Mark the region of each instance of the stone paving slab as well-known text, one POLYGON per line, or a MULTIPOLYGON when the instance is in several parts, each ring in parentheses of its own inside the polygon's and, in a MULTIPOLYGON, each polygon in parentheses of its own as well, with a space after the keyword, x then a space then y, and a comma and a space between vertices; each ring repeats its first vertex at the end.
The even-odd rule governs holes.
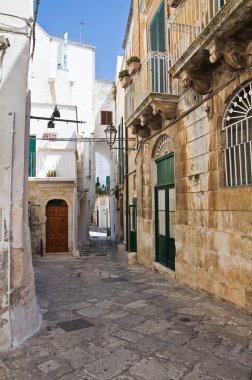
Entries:
POLYGON ((85 256, 80 258, 62 257, 34 258, 37 296, 43 318, 41 330, 21 346, 0 353, 0 380, 35 380, 39 379, 84 380, 224 380, 252 380, 252 317, 231 305, 172 281, 167 281, 159 275, 141 266, 127 266, 127 254, 117 252, 111 242, 97 240, 84 252, 85 256))

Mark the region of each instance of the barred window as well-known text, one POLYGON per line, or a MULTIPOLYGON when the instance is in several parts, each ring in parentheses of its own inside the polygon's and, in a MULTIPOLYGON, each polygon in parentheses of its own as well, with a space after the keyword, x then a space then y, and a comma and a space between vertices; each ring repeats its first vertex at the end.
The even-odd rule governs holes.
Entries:
POLYGON ((224 116, 222 128, 224 135, 224 141, 225 179, 226 186, 236 186, 252 184, 252 81, 241 88, 238 93, 234 96, 226 110, 224 116))

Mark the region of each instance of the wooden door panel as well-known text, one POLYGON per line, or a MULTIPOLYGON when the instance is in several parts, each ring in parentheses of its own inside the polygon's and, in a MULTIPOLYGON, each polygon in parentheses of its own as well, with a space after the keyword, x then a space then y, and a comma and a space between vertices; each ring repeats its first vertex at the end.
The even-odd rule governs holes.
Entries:
POLYGON ((68 207, 59 205, 48 205, 46 209, 47 220, 46 229, 46 252, 50 253, 57 252, 68 252, 68 207))

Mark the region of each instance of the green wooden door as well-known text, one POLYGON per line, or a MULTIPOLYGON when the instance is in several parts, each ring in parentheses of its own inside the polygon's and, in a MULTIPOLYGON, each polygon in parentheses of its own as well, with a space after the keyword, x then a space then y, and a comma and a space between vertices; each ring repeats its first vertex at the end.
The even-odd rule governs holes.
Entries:
POLYGON ((137 206, 135 205, 130 205, 129 208, 129 251, 132 252, 137 252, 137 206))
POLYGON ((30 136, 29 143, 29 166, 28 173, 29 177, 35 177, 36 175, 36 136, 30 136))
POLYGON ((155 215, 156 237, 156 260, 161 264, 175 271, 175 255, 176 255, 174 230, 175 224, 175 199, 174 176, 174 156, 170 155, 157 161, 157 169, 158 185, 155 190, 155 215))

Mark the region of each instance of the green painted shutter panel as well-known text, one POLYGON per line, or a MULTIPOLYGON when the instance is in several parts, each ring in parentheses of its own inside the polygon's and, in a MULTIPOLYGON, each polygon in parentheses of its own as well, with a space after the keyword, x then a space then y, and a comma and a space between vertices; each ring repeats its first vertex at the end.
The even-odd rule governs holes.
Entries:
POLYGON ((151 24, 150 29, 150 45, 151 51, 156 51, 158 50, 157 39, 157 26, 156 17, 155 15, 154 19, 151 24))
POLYGON ((108 193, 110 190, 110 176, 106 176, 106 189, 108 193))
POLYGON ((161 52, 165 52, 165 10, 164 3, 162 3, 159 9, 153 19, 150 26, 150 50, 153 51, 161 52))
POLYGON ((158 51, 161 52, 165 52, 165 13, 164 4, 162 4, 157 16, 157 20, 158 36, 158 51))
POLYGON ((124 160, 124 150, 123 152, 124 146, 124 128, 123 119, 122 117, 121 122, 118 128, 118 148, 119 146, 118 155, 118 169, 119 179, 119 183, 123 184, 124 172, 124 164, 123 166, 124 160))
POLYGON ((28 173, 29 177, 35 177, 36 175, 36 138, 35 136, 31 136, 29 140, 29 164, 28 173))

